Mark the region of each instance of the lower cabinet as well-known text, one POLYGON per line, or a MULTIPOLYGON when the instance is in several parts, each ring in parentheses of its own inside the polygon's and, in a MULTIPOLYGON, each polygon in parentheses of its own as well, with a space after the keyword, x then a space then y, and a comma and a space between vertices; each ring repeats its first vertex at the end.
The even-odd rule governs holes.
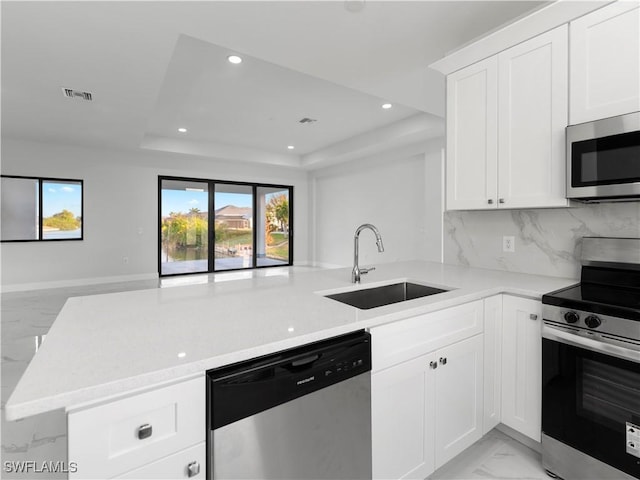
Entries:
POLYGON ((484 300, 484 391, 483 398, 484 402, 483 434, 487 433, 501 422, 502 378, 502 366, 503 362, 502 351, 503 307, 503 295, 495 295, 484 300))
POLYGON ((373 452, 373 479, 395 479, 400 478, 423 479, 456 455, 482 437, 483 375, 483 335, 480 334, 372 374, 372 430, 373 452))
POLYGON ((77 463, 77 471, 69 473, 69 479, 140 478, 170 479, 193 478, 205 478, 205 380, 203 375, 198 377, 102 404, 69 411, 67 416, 68 430, 68 461, 77 463))
POLYGON ((542 392, 541 353, 542 306, 540 301, 519 297, 503 295, 502 362, 502 381, 501 422, 506 425, 538 442, 541 438, 541 396, 542 392))

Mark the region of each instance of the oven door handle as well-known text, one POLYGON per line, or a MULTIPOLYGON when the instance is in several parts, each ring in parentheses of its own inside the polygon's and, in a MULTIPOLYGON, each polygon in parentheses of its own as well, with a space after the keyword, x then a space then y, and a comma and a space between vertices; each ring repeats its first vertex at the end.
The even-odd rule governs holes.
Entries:
POLYGON ((640 363, 640 351, 635 350, 587 338, 571 333, 565 331, 543 323, 542 333, 542 337, 551 340, 596 352, 617 357, 637 363, 640 363))

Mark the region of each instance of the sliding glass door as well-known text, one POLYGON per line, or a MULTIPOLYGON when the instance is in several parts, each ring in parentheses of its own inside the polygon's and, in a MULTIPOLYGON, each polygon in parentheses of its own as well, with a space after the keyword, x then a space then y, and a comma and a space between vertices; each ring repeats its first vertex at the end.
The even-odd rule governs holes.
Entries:
POLYGON ((253 187, 249 185, 243 185, 224 183, 215 183, 215 257, 214 270, 232 270, 253 267, 254 231, 253 219, 254 203, 253 187))
POLYGON ((264 266, 287 265, 290 261, 290 208, 289 189, 280 187, 264 187, 260 186, 256 188, 257 206, 257 223, 257 266, 264 266))
POLYGON ((209 224, 208 220, 209 204, 209 186, 207 181, 161 179, 160 184, 161 236, 160 275, 203 272, 209 271, 209 224))
POLYGON ((240 182, 170 177, 159 177, 159 272, 161 276, 235 270, 292 265, 293 238, 291 221, 293 208, 292 203, 293 187, 240 182))

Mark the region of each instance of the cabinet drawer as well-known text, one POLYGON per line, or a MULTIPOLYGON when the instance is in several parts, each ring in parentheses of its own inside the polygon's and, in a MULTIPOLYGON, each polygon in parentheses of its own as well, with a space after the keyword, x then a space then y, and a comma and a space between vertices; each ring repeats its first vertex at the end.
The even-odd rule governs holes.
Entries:
POLYGON ((483 328, 483 300, 469 303, 399 321, 371 329, 372 341, 372 368, 374 372, 416 357, 482 332, 483 328))
POLYGON ((137 469, 131 471, 116 478, 120 479, 147 479, 151 480, 204 479, 206 475, 206 443, 203 442, 199 444, 137 469), (191 466, 191 476, 189 470, 191 466))
POLYGON ((70 478, 109 478, 150 463, 201 442, 205 440, 205 381, 204 376, 87 409, 68 412, 68 458, 77 464, 77 472, 70 474, 70 478))

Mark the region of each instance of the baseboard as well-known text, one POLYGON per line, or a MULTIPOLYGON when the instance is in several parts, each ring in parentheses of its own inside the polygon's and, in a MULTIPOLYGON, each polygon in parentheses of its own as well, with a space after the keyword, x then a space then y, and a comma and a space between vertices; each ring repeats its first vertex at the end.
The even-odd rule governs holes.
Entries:
POLYGON ((150 280, 158 280, 158 273, 150 273, 148 274, 125 275, 119 276, 99 277, 63 280, 29 283, 0 285, 0 293, 6 293, 57 288, 81 286, 123 282, 150 280))
POLYGON ((522 444, 541 454, 542 450, 541 443, 536 441, 521 433, 501 423, 494 428, 517 441, 522 444))

